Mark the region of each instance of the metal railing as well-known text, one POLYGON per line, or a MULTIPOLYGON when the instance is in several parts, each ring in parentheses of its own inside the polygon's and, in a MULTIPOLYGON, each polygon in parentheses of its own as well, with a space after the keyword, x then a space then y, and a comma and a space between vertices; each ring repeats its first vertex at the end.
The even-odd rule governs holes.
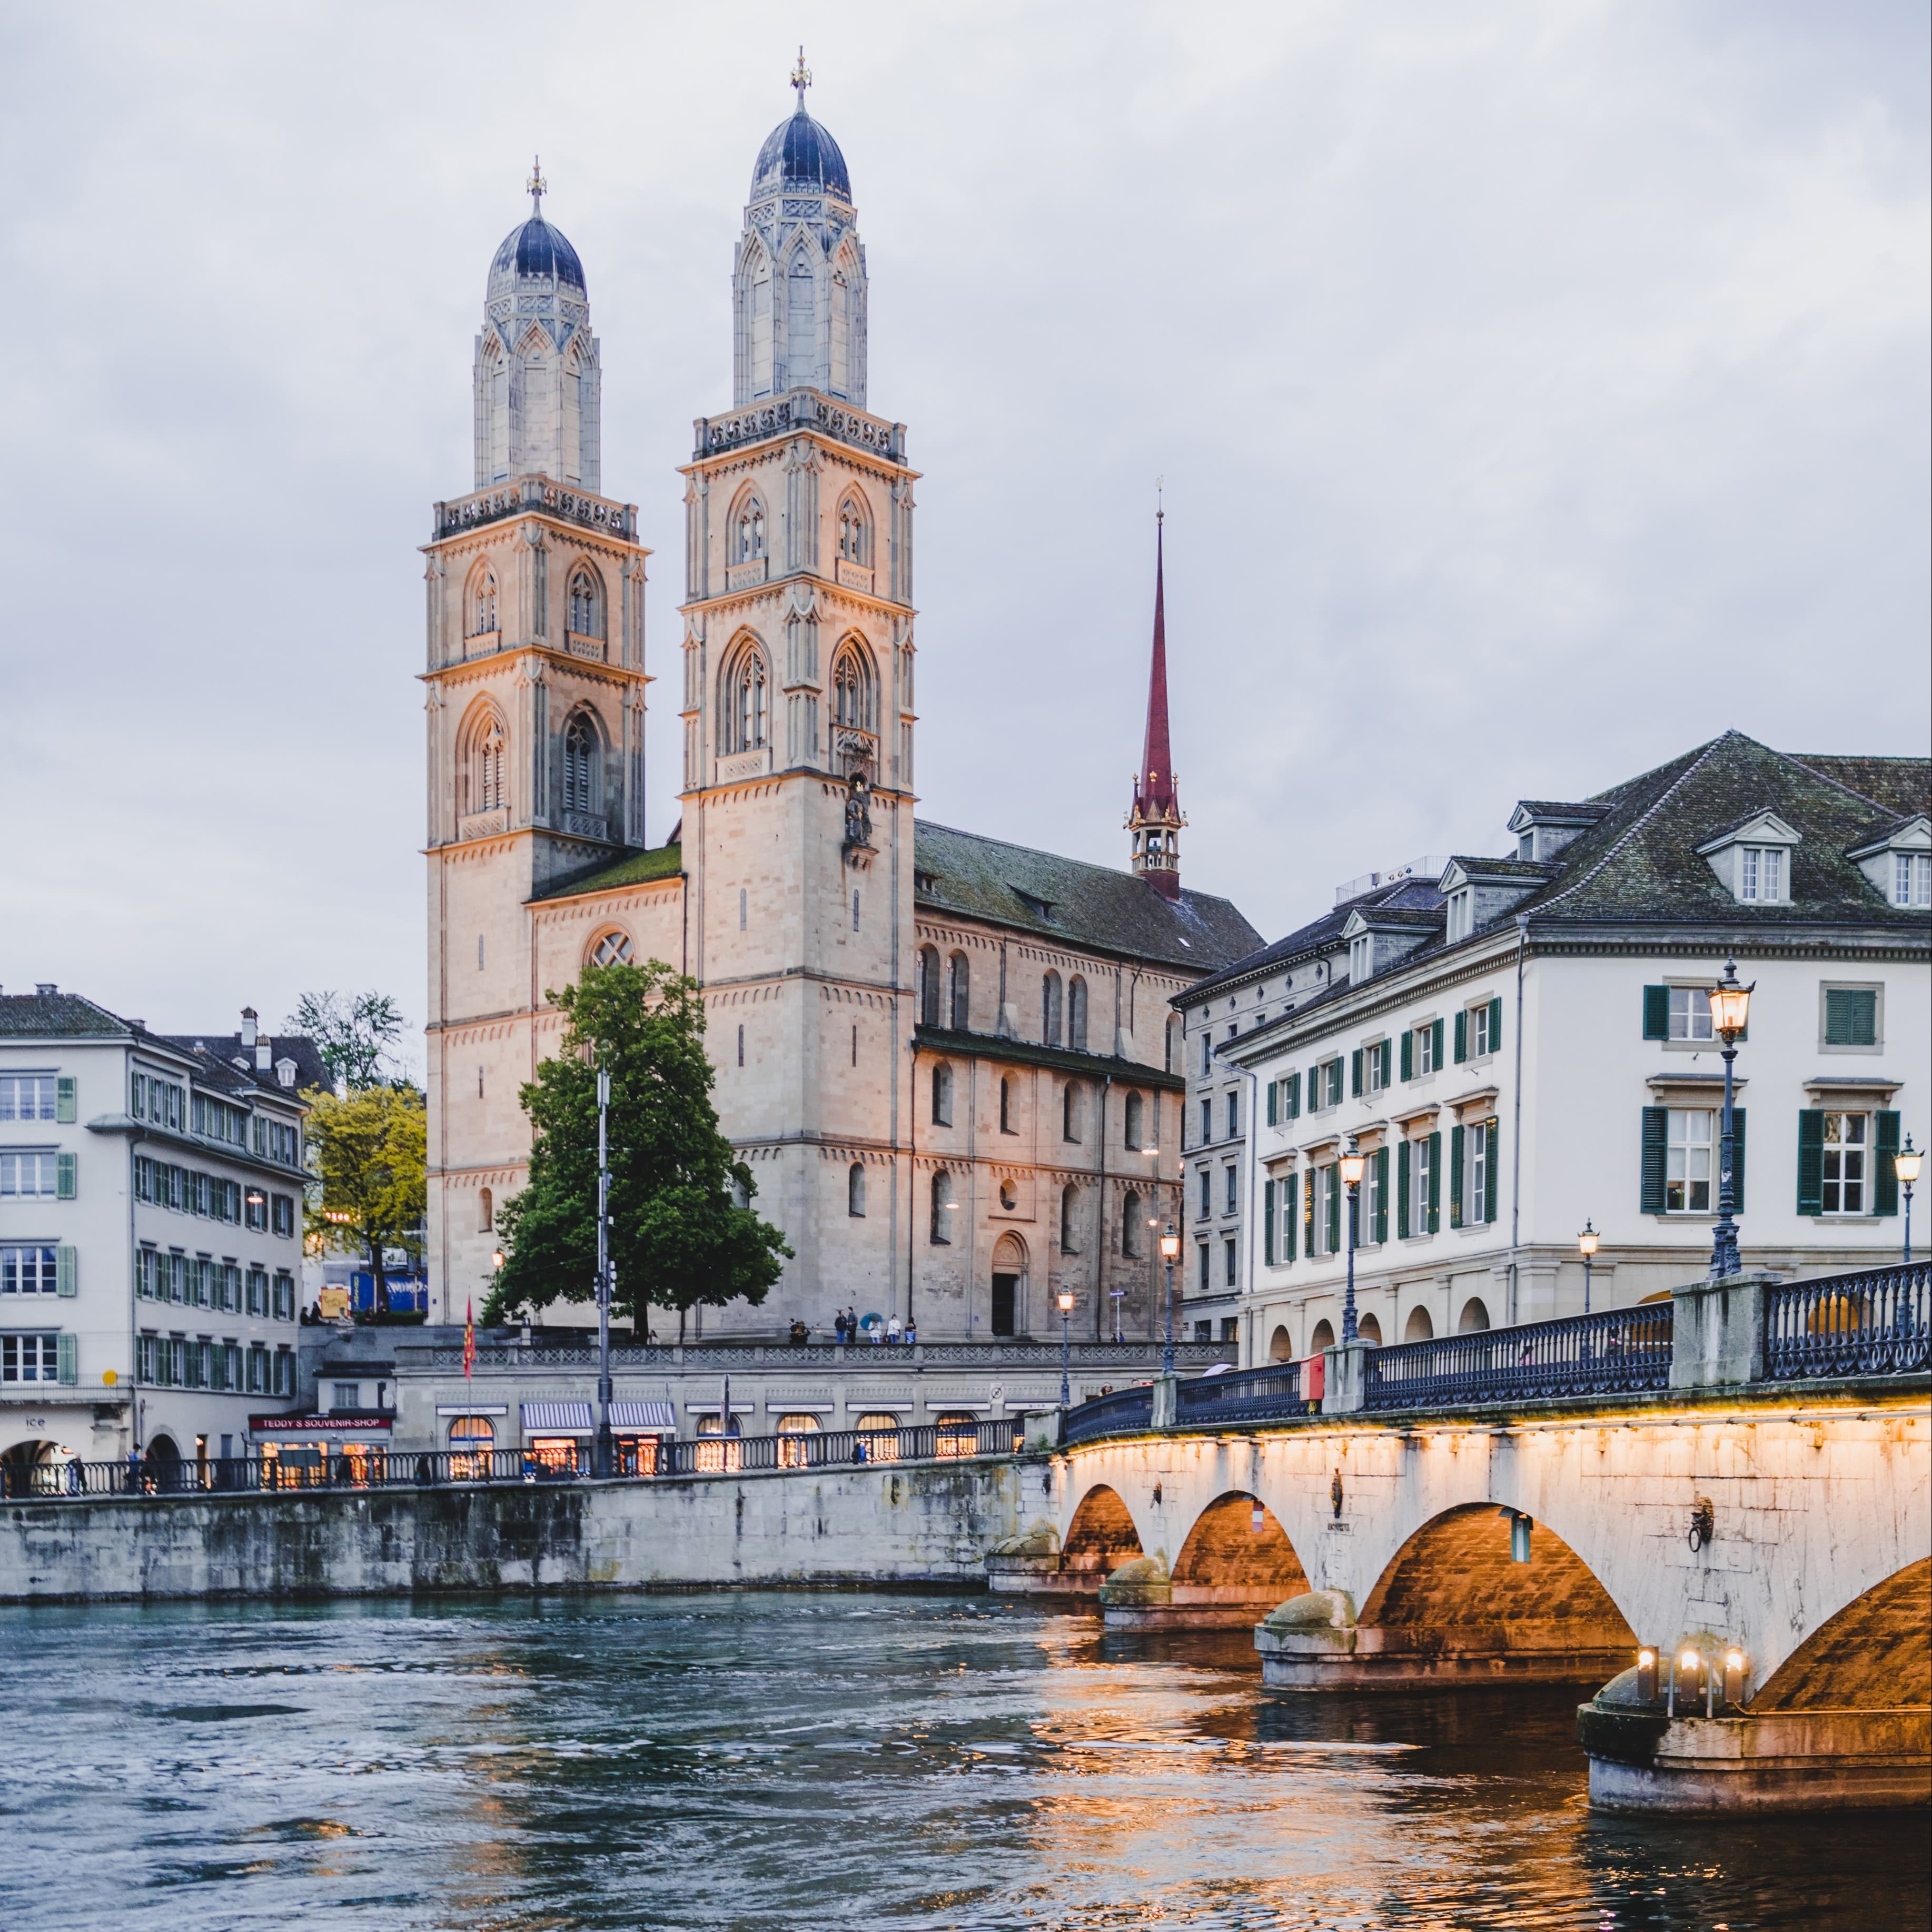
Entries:
POLYGON ((1766 1292, 1765 1372, 1772 1381, 1922 1373, 1932 1369, 1932 1336, 1928 1333, 1932 1310, 1932 1262, 1919 1262, 1769 1287, 1766 1292))
POLYGON ((1500 1400, 1623 1394, 1669 1388, 1672 1352, 1673 1304, 1663 1302, 1371 1349, 1364 1357, 1363 1408, 1381 1410, 1500 1400))
MULTIPOLYGON (((616 1370, 712 1366, 736 1371, 755 1369, 894 1369, 922 1364, 1058 1370, 1063 1357, 1060 1341, 1013 1340, 992 1342, 836 1343, 736 1342, 613 1346, 610 1361, 616 1370)), ((594 1346, 508 1344, 479 1346, 474 1363, 476 1371, 596 1367, 598 1354, 594 1346)), ((1159 1342, 1075 1341, 1068 1352, 1074 1366, 1157 1371, 1162 1351, 1159 1342)), ((397 1342, 394 1346, 398 1364, 411 1370, 462 1368, 463 1349, 454 1344, 397 1342)), ((1204 1367, 1236 1359, 1236 1343, 1188 1341, 1175 1344, 1176 1360, 1186 1367, 1204 1367)))
POLYGON ((1154 1390, 1150 1383, 1111 1392, 1069 1409, 1065 1418, 1064 1441, 1070 1444, 1090 1437, 1149 1427, 1152 1424, 1154 1390))
POLYGON ((1301 1392, 1300 1361, 1290 1361, 1220 1376, 1205 1376, 1176 1383, 1176 1423, 1181 1425, 1301 1417, 1309 1413, 1312 1405, 1301 1392))
MULTIPOLYGON (((189 1460, 64 1461, 29 1465, 0 1463, 0 1493, 8 1501, 52 1501, 102 1496, 234 1496, 346 1490, 429 1489, 476 1484, 568 1483, 590 1480, 591 1446, 588 1438, 536 1448, 401 1453, 378 1446, 332 1451, 283 1450, 274 1456, 189 1460)), ((889 1429, 676 1440, 651 1436, 620 1437, 616 1443, 617 1480, 973 1459, 1015 1454, 1025 1448, 1024 1416, 988 1420, 964 1419, 889 1429)))

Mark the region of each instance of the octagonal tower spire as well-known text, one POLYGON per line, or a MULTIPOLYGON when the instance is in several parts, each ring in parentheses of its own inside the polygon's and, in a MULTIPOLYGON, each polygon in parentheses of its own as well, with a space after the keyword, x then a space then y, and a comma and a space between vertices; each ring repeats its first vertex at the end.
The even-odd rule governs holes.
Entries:
POLYGON ((1171 760, 1164 614, 1164 511, 1156 511, 1156 572, 1149 695, 1142 758, 1135 776, 1132 803, 1125 822, 1132 836, 1132 862, 1134 872, 1165 896, 1177 899, 1180 893, 1178 832, 1186 823, 1178 803, 1178 788, 1171 760))

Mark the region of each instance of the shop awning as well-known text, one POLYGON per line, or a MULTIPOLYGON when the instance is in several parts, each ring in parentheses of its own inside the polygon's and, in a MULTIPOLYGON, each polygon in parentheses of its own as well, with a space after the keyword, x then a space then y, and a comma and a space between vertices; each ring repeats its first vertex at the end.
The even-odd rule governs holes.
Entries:
POLYGON ((590 1404, 586 1402, 524 1402, 520 1406, 522 1426, 526 1433, 591 1433, 595 1428, 590 1404))
POLYGON ((613 1430, 675 1432, 676 1424, 672 1403, 662 1400, 613 1401, 610 1406, 610 1420, 613 1430))

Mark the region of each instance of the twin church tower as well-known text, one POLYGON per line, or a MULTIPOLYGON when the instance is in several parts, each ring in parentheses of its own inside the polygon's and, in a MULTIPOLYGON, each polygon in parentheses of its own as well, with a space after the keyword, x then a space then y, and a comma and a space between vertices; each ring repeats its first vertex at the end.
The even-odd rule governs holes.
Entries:
POLYGON ((496 1210, 524 1183, 530 1137, 518 1093, 561 1033, 544 996, 591 963, 662 958, 701 983, 720 1121, 758 1179, 758 1206, 796 1252, 763 1307, 705 1310, 708 1334, 829 1328, 836 1308, 911 1319, 933 1340, 1048 1332, 1054 1294, 1074 1292, 1078 1333, 1152 1318, 1156 1221, 1180 1219, 1180 1070, 1168 998, 1260 942, 1231 904, 1180 887, 1178 800, 1168 759, 1160 578, 1147 742, 1130 813, 1132 871, 1114 872, 916 819, 914 486, 903 427, 867 412, 867 277, 848 171, 837 142, 806 110, 802 67, 796 108, 760 149, 734 267, 734 407, 698 422, 685 487, 682 822, 664 844, 645 842, 645 566, 635 507, 603 494, 600 360, 579 256, 542 212, 543 177, 532 175, 532 212, 492 260, 474 372, 475 489, 436 506, 428 562, 429 1263, 437 1319, 456 1319, 490 1286, 496 1210))

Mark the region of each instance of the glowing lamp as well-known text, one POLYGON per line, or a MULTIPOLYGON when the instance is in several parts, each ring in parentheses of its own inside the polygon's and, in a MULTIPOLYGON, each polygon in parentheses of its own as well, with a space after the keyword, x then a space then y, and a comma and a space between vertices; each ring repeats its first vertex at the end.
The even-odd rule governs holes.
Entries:
POLYGON ((1912 1147, 1911 1136, 1908 1133, 1904 1148, 1894 1156, 1895 1173, 1899 1181, 1909 1186, 1916 1184, 1920 1178, 1923 1157, 1922 1152, 1912 1147))
POLYGON ((1170 1222, 1160 1237, 1160 1250, 1164 1261, 1171 1264, 1179 1258, 1181 1246, 1180 1238, 1170 1222))
POLYGON ((1075 1304, 1075 1295, 1070 1292, 1062 1291, 1056 1295, 1057 1305, 1064 1316, 1070 1313, 1075 1304))
POLYGON ((1577 1245, 1581 1253, 1586 1257, 1593 1257, 1598 1250, 1600 1238, 1590 1222, 1587 1219, 1586 1228, 1577 1236, 1577 1245))
POLYGON ((1743 1033, 1746 1028, 1750 999, 1756 982, 1744 986, 1737 980, 1735 958, 1727 961, 1724 978, 1710 989, 1708 998, 1713 1031, 1729 1040, 1743 1033))
POLYGON ((1654 1649, 1647 1646, 1640 1648, 1637 1663, 1639 1700, 1646 1703, 1654 1702, 1657 1693, 1657 1674, 1658 1656, 1654 1649))
POLYGON ((500 1270, 505 1265, 506 1258, 504 1251, 500 1247, 492 1251, 492 1264, 494 1268, 500 1270))
POLYGON ((1744 1700, 1744 1676, 1745 1658, 1741 1650, 1734 1647, 1726 1652, 1724 1659, 1724 1696, 1726 1705, 1741 1706, 1744 1700))
POLYGON ((1340 1165, 1343 1184, 1352 1188, 1358 1186, 1363 1179, 1367 1157, 1359 1150, 1355 1139, 1352 1136, 1347 1150, 1340 1156, 1340 1165))

